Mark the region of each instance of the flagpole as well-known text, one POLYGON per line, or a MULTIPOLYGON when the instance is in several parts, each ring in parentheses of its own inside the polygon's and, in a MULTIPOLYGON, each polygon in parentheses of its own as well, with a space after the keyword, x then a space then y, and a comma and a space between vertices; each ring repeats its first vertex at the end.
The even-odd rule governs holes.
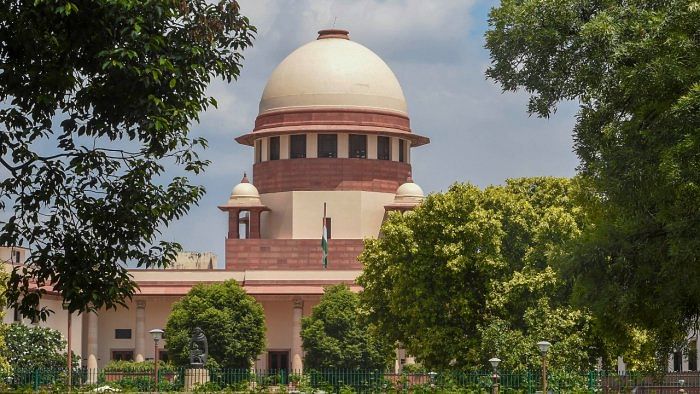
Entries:
POLYGON ((327 235, 326 220, 326 211, 327 205, 324 201, 323 211, 322 228, 322 239, 321 243, 322 249, 322 262, 324 269, 327 269, 328 245, 327 235))

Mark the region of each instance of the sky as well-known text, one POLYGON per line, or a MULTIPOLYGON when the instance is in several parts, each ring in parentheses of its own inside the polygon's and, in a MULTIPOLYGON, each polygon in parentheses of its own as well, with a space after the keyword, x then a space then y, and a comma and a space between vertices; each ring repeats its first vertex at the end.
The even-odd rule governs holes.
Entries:
POLYGON ((233 139, 252 130, 262 92, 273 69, 294 49, 317 38, 317 30, 333 27, 349 30, 351 39, 371 49, 385 61, 397 76, 406 97, 413 131, 430 138, 432 143, 412 150, 413 179, 428 193, 444 191, 454 182, 470 182, 482 187, 503 183, 505 179, 526 176, 574 176, 578 162, 573 150, 572 132, 576 107, 565 103, 549 120, 527 115, 527 96, 526 92, 502 92, 499 86, 486 78, 484 73, 490 63, 488 50, 484 49, 484 34, 488 27, 488 10, 498 2, 470 0, 427 1, 421 0, 363 0, 357 1, 309 0, 241 0, 241 8, 258 30, 253 47, 245 51, 242 71, 238 80, 229 84, 217 81, 210 86, 209 94, 217 99, 219 105, 202 114, 200 123, 193 127, 193 135, 206 137, 211 145, 201 156, 212 161, 206 172, 191 181, 206 186, 207 194, 187 215, 164 230, 164 239, 181 243, 185 250, 214 252, 223 267, 227 217, 216 207, 226 202, 232 189, 240 180, 244 172, 252 174, 253 148, 237 144, 233 139))

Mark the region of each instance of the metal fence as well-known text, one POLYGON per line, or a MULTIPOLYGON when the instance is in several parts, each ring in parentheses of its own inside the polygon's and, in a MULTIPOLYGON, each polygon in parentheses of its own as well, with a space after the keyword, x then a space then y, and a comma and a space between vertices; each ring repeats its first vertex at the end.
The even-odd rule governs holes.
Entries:
MULTIPOLYGON (((77 369, 72 372, 71 380, 74 390, 86 391, 106 385, 124 392, 171 391, 185 391, 192 388, 193 383, 205 383, 207 390, 214 391, 219 390, 244 391, 253 389, 260 392, 298 391, 308 392, 321 390, 327 393, 353 392, 360 393, 450 393, 491 393, 496 383, 500 394, 521 393, 534 394, 541 389, 541 374, 535 371, 513 372, 501 372, 495 378, 493 372, 461 371, 398 373, 380 371, 339 369, 292 371, 225 369, 192 369, 165 367, 158 370, 158 388, 153 370, 126 371, 77 369)), ((555 393, 652 393, 659 394, 682 393, 700 393, 700 372, 671 373, 657 378, 634 373, 619 374, 596 371, 586 372, 571 372, 553 371, 548 374, 548 389, 555 393)), ((0 391, 27 390, 67 391, 68 375, 65 370, 16 370, 4 377, 0 387, 0 391)))

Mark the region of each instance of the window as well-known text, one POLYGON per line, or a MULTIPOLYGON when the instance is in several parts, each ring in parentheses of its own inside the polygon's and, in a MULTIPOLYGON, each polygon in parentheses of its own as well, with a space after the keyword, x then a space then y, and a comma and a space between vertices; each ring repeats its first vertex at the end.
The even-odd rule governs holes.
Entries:
POLYGON ((13 251, 14 257, 14 263, 19 265, 21 261, 20 262, 21 256, 20 251, 13 251))
POLYGON ((681 351, 677 351, 673 353, 673 370, 674 372, 678 371, 678 372, 682 371, 682 353, 681 351))
POLYGON ((278 136, 274 137, 270 137, 269 140, 269 160, 279 160, 280 158, 280 138, 281 137, 278 136))
POLYGON ((14 309, 13 320, 15 322, 20 322, 22 321, 22 317, 19 308, 16 307, 12 309, 14 309))
POLYGON ((377 139, 377 158, 380 160, 391 160, 391 150, 390 139, 389 137, 379 136, 377 139))
POLYGON ((263 142, 259 139, 255 141, 255 147, 256 163, 260 163, 262 160, 262 155, 261 142, 263 142))
POLYGON ((326 217, 325 220, 326 231, 327 239, 331 239, 332 238, 331 223, 331 219, 330 217, 326 217))
POLYGON ((133 361, 133 350, 112 350, 111 353, 111 359, 117 361, 133 361))
POLYGON ((337 134, 318 134, 318 158, 333 158, 337 157, 337 134))
POLYGON ((132 330, 130 329, 115 329, 115 339, 131 339, 132 337, 132 330))
POLYGON ((306 135, 292 135, 290 138, 290 159, 301 158, 306 158, 306 135))
POLYGON ((363 135, 349 134, 349 158, 367 158, 367 136, 363 135))
POLYGON ((399 161, 401 162, 405 162, 405 142, 403 139, 399 139, 399 161))

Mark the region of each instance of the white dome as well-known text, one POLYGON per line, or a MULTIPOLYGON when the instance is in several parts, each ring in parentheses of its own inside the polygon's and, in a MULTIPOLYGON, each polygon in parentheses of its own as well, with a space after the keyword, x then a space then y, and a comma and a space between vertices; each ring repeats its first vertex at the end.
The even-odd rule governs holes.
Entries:
POLYGON ((268 81, 260 101, 259 114, 282 110, 317 108, 372 109, 407 115, 407 106, 400 84, 387 64, 373 52, 365 47, 347 39, 347 31, 337 30, 320 31, 319 39, 302 46, 286 57, 273 72, 268 81))
POLYGON ((397 188, 394 203, 418 203, 424 199, 424 193, 421 187, 410 179, 405 183, 404 183, 397 188))
POLYGON ((230 199, 253 198, 260 198, 259 193, 256 187, 249 183, 240 183, 234 187, 230 196, 230 199))
POLYGON ((250 183, 245 173, 240 183, 235 186, 232 191, 228 201, 227 206, 253 206, 262 205, 261 202, 258 190, 254 185, 250 183))

